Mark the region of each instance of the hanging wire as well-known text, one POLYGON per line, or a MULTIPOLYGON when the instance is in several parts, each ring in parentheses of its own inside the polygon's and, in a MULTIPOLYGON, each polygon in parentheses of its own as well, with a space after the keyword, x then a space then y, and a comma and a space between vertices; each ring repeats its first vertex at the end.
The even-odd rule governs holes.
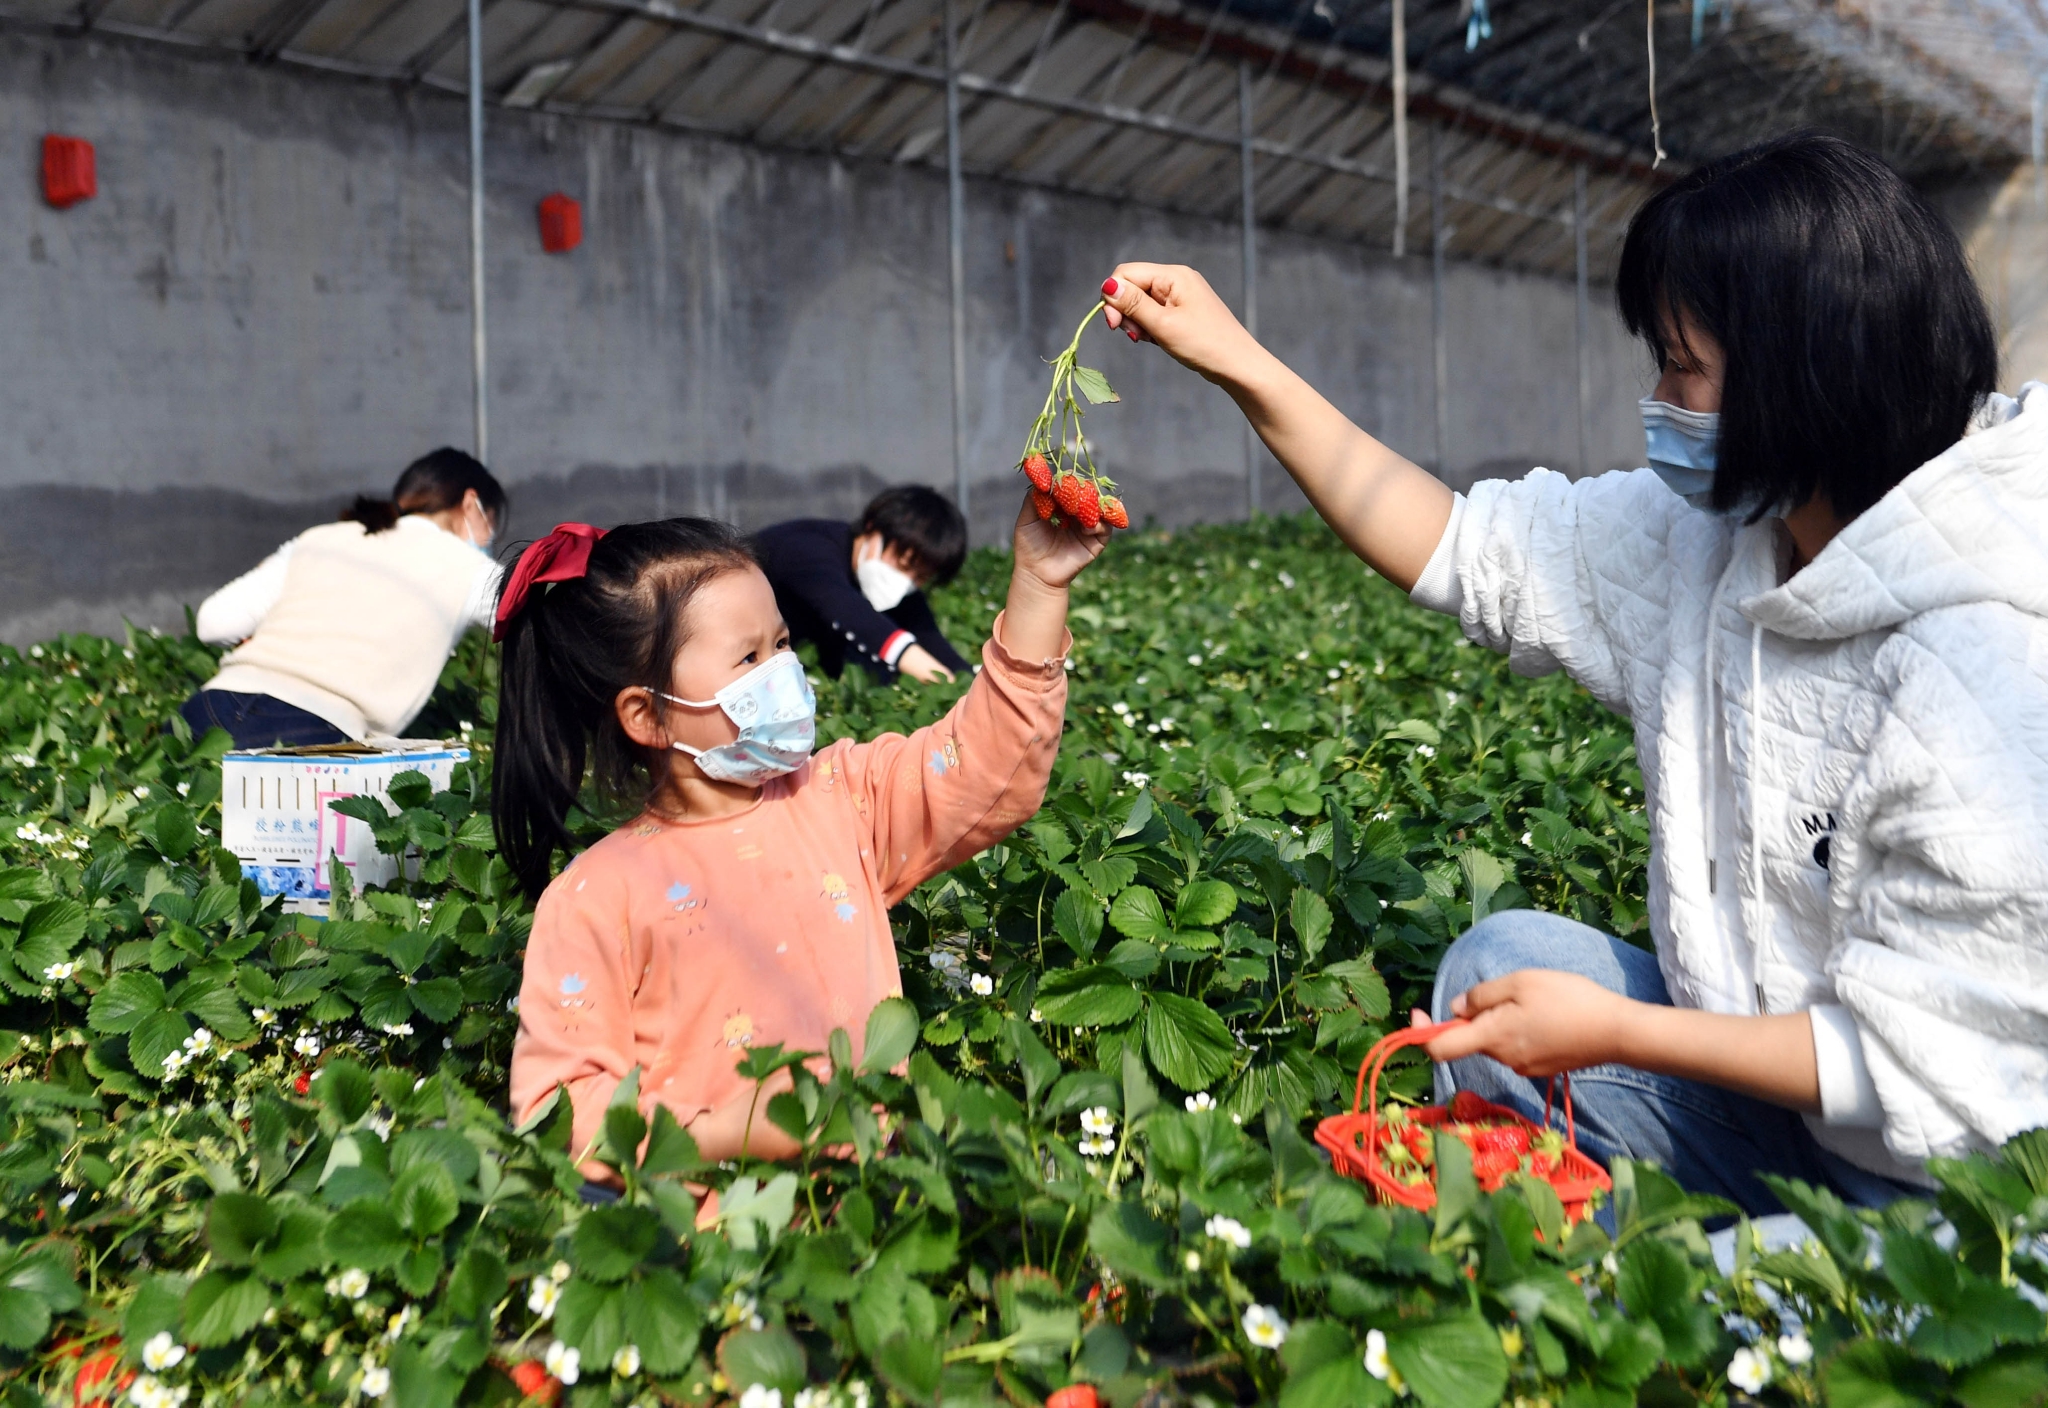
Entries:
POLYGON ((1646 47, 1648 59, 1648 83, 1654 154, 1653 169, 1661 165, 1667 154, 1661 146, 1661 123, 1657 103, 1657 85, 1655 40, 1655 0, 1646 0, 1646 47))
POLYGON ((1472 52, 1482 40, 1492 38, 1493 26, 1490 15, 1489 0, 1462 0, 1458 19, 1466 25, 1466 52, 1472 52))

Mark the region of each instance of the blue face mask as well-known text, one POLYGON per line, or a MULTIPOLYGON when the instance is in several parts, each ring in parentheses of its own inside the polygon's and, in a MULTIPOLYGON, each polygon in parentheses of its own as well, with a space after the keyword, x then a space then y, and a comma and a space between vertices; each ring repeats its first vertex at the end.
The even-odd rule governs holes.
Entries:
POLYGON ((1638 403, 1646 434, 1648 465, 1671 490, 1697 509, 1712 511, 1711 496, 1715 468, 1720 416, 1716 413, 1694 412, 1646 397, 1638 403))
POLYGON ((784 650, 718 691, 710 701, 691 701, 654 690, 660 698, 687 708, 720 708, 740 731, 736 740, 706 750, 675 742, 672 747, 694 758, 700 771, 713 780, 758 787, 770 779, 790 773, 810 758, 815 740, 815 694, 796 654, 784 650))

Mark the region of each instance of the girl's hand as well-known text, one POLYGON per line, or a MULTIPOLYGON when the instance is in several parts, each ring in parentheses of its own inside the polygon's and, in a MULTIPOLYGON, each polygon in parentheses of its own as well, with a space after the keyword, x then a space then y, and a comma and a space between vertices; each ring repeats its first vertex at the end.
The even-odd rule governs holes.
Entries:
POLYGON ((1012 579, 1028 575, 1038 585, 1064 592, 1083 569, 1101 553, 1112 531, 1102 524, 1088 531, 1063 520, 1060 524, 1038 520, 1027 491, 1013 535, 1014 562, 1012 579))
POLYGON ((1014 533, 1013 572, 1002 622, 1002 643, 1018 661, 1053 660, 1065 651, 1068 588, 1075 577, 1102 551, 1111 531, 1104 525, 1087 531, 1065 522, 1057 526, 1037 518, 1027 490, 1014 533))
POLYGON ((1521 1075, 1539 1078, 1621 1059, 1627 1027, 1642 1005, 1581 976, 1555 971, 1529 968, 1478 985, 1453 999, 1452 1012, 1468 1022, 1426 1044, 1432 1061, 1449 1061, 1475 1054, 1487 1054, 1521 1075))
POLYGON ((1269 356, 1199 273, 1185 266, 1129 263, 1120 265, 1102 287, 1106 322, 1111 329, 1123 328, 1132 341, 1154 341, 1182 363, 1213 382, 1227 385, 1241 378, 1245 370, 1269 356))

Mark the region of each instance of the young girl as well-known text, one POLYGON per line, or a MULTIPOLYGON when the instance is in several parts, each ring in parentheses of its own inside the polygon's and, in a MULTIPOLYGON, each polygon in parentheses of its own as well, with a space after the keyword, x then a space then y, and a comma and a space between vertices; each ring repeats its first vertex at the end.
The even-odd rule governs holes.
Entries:
POLYGON ((1107 537, 1040 522, 1027 506, 1018 519, 1012 580, 972 687, 943 719, 913 734, 834 744, 813 757, 813 695, 768 582, 739 533, 711 521, 684 518, 600 530, 564 524, 523 554, 499 601, 504 668, 493 777, 497 836, 522 888, 540 897, 527 950, 511 1076, 513 1117, 522 1119, 558 1084, 569 1088, 576 1150, 588 1149, 618 1082, 638 1066, 643 1113, 666 1104, 709 1158, 788 1157, 797 1147, 763 1118, 746 1134, 755 1088, 734 1070, 750 1044, 821 1052, 836 1027, 860 1042, 871 1008, 901 990, 888 909, 921 882, 999 841, 1037 811, 1064 721, 1067 590, 1107 537), (642 815, 576 858, 549 884, 552 853, 572 846, 563 821, 582 784, 588 754, 606 791, 646 797, 642 815))
POLYGON ((1434 1015, 1469 1019, 1430 1043, 1442 1095, 1463 1087, 1540 1118, 1547 1075, 1573 1069, 1578 1133, 1597 1155, 1659 1158, 1686 1186, 1774 1212, 1758 1171, 1797 1176, 1868 1204, 1896 1197, 1930 1158, 1995 1145, 2048 1119, 2048 387, 1996 398, 1994 333, 1953 232, 1893 171, 1845 142, 1803 135, 1706 163, 1654 196, 1631 222, 1618 273, 1621 315, 1656 358, 1661 378, 1643 406, 1650 467, 1571 482, 1542 470, 1458 495, 1363 432, 1255 342, 1193 270, 1127 264, 1105 285, 1110 323, 1154 342, 1229 391, 1326 520, 1371 565, 1531 676, 1562 668, 1634 724, 1652 834, 1648 898, 1655 957, 1568 918, 1524 911, 1490 916, 1452 946, 1439 971, 1434 1015))

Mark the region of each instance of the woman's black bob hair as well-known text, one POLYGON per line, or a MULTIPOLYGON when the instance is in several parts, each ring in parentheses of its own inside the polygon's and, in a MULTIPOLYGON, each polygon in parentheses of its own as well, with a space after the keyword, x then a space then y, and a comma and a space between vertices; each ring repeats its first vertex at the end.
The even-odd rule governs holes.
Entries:
POLYGON ((1619 265, 1617 295, 1623 324, 1646 342, 1661 369, 1669 352, 1681 353, 1687 324, 1719 345, 1724 371, 1713 507, 1725 511, 1751 506, 1752 518, 1797 507, 1819 494, 1845 523, 1870 507, 1913 470, 1957 441, 1980 400, 1995 389, 1999 361, 1993 327, 1956 235, 1946 221, 1881 159, 1838 138, 1804 133, 1776 139, 1704 164, 1653 196, 1630 222, 1619 265))
POLYGON ((492 811, 500 849, 524 894, 537 901, 550 881, 554 851, 577 849, 567 818, 578 804, 587 761, 593 761, 596 789, 606 801, 645 804, 650 771, 648 755, 625 734, 614 705, 620 692, 634 685, 671 690, 674 661, 688 638, 687 605, 702 586, 725 573, 757 569, 756 558, 739 531, 718 521, 686 517, 618 526, 594 543, 583 578, 536 586, 507 627, 502 643, 500 696, 492 763, 492 811))

